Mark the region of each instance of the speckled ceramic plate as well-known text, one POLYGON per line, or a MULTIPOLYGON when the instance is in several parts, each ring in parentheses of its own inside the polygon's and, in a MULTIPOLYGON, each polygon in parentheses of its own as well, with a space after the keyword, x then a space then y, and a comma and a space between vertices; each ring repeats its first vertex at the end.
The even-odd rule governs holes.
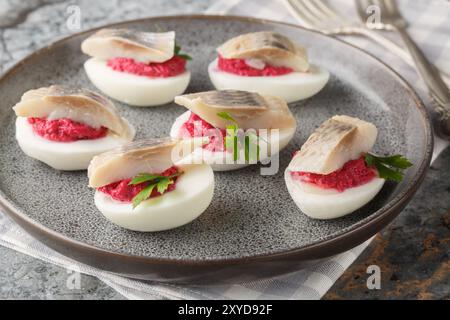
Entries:
MULTIPOLYGON (((217 280, 238 275, 247 279, 288 272, 303 262, 336 254, 357 245, 375 234, 401 211, 413 195, 423 178, 430 159, 432 140, 428 118, 421 102, 406 82, 388 67, 368 54, 341 41, 291 25, 245 18, 205 16, 182 16, 153 18, 121 23, 121 27, 152 31, 161 30, 176 30, 178 43, 195 59, 188 64, 193 76, 187 92, 213 90, 207 74, 208 62, 216 57, 215 48, 228 38, 250 31, 272 30, 285 34, 307 47, 311 61, 331 71, 331 79, 325 89, 311 99, 289 105, 298 121, 298 130, 290 145, 281 153, 279 174, 261 177, 258 165, 237 171, 217 173, 214 199, 207 211, 192 223, 171 231, 152 233, 131 232, 111 224, 97 211, 93 201, 94 190, 88 188, 86 172, 59 172, 24 155, 14 139, 14 114, 11 108, 26 90, 56 83, 77 85, 95 89, 87 79, 82 66, 87 57, 80 52, 80 44, 92 31, 71 36, 35 53, 15 66, 0 81, 1 102, 0 125, 0 197, 4 209, 31 234, 62 253, 89 264, 132 277, 181 281, 205 279, 212 275, 217 280), (375 152, 405 154, 414 164, 401 184, 387 183, 379 195, 369 204, 357 212, 346 217, 329 221, 312 220, 300 212, 288 194, 282 174, 294 151, 298 149, 317 125, 335 114, 347 114, 373 122, 380 130, 375 152)), ((186 110, 174 104, 151 108, 136 108, 117 103, 123 114, 137 127, 137 138, 167 136, 175 118, 186 110)))

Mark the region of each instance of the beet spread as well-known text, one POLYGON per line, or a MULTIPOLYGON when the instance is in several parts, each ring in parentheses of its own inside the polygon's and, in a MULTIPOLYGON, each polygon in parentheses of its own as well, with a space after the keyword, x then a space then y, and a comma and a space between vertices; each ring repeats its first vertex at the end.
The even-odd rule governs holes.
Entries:
POLYGON ((363 157, 359 158, 360 159, 348 161, 341 169, 326 175, 304 172, 291 172, 292 177, 303 182, 311 183, 319 187, 326 189, 335 189, 341 192, 345 191, 346 189, 359 186, 369 182, 377 176, 375 169, 368 167, 363 157))
POLYGON ((250 66, 246 64, 244 59, 226 59, 219 55, 218 60, 218 68, 225 72, 236 74, 242 76, 278 76, 288 74, 294 71, 293 69, 285 67, 279 67, 268 65, 267 63, 263 69, 257 69, 250 66))
POLYGON ((188 120, 181 126, 180 133, 181 137, 209 137, 210 142, 202 147, 205 149, 211 151, 224 151, 224 138, 227 132, 223 129, 217 129, 212 125, 201 118, 197 115, 191 112, 188 120))
MULTIPOLYGON (((112 183, 108 185, 98 188, 98 190, 102 192, 111 196, 115 200, 122 202, 131 202, 134 197, 146 187, 149 185, 149 182, 145 182, 140 184, 134 185, 128 185, 132 180, 132 178, 127 179, 112 183)), ((178 172, 178 168, 173 166, 159 175, 164 176, 170 176, 178 172)), ((169 185, 167 189, 164 193, 166 193, 174 190, 176 186, 176 176, 174 179, 174 183, 169 185)), ((161 195, 155 187, 149 197, 150 198, 156 197, 161 195)))
POLYGON ((104 127, 94 128, 82 123, 73 121, 73 120, 66 118, 52 120, 48 120, 43 118, 36 118, 30 117, 27 122, 32 125, 34 132, 46 139, 59 142, 71 142, 81 140, 89 140, 101 138, 107 135, 108 129, 104 127))
POLYGON ((108 60, 107 65, 111 68, 116 71, 122 72, 129 73, 141 76, 154 77, 170 77, 178 75, 185 72, 186 59, 176 55, 170 59, 164 62, 160 63, 144 63, 135 61, 134 59, 121 57, 115 58, 108 60))

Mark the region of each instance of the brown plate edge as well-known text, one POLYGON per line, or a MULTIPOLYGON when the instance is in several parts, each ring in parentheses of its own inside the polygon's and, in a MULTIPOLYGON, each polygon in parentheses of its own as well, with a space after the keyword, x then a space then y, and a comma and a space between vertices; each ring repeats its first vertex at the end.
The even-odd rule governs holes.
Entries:
POLYGON ((433 137, 430 119, 422 101, 408 82, 394 70, 372 54, 364 50, 342 40, 328 36, 316 31, 307 29, 294 24, 264 19, 241 16, 235 16, 205 15, 198 14, 194 15, 175 15, 151 17, 132 20, 107 25, 70 35, 36 51, 17 63, 4 73, 0 80, 0 85, 6 79, 14 75, 19 67, 29 62, 36 57, 76 36, 90 33, 102 28, 150 20, 179 19, 200 19, 245 21, 263 24, 274 24, 283 25, 311 32, 343 43, 356 49, 377 61, 389 70, 408 91, 410 95, 416 103, 416 107, 422 115, 423 124, 426 134, 425 140, 426 150, 416 176, 408 187, 383 207, 372 214, 374 217, 370 220, 347 231, 331 239, 321 241, 305 247, 273 253, 240 258, 208 260, 185 260, 143 257, 108 251, 67 237, 36 222, 18 210, 14 208, 13 204, 0 194, 0 207, 14 220, 29 233, 47 245, 72 257, 76 257, 89 264, 100 264, 112 271, 117 269, 114 265, 124 259, 131 264, 145 265, 200 266, 218 266, 262 262, 269 262, 273 260, 294 260, 298 261, 318 259, 331 256, 348 250, 360 244, 374 235, 395 218, 408 203, 415 193, 424 179, 431 160, 433 145, 433 137))

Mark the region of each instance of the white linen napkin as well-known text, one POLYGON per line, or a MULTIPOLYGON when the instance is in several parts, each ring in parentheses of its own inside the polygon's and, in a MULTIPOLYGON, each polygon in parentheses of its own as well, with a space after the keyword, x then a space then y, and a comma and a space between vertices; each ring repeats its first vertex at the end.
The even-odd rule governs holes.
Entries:
MULTIPOLYGON (((371 239, 349 251, 324 260, 307 268, 285 275, 259 281, 202 286, 192 286, 168 284, 148 281, 138 281, 119 276, 91 267, 68 258, 45 246, 31 237, 0 211, 0 244, 23 253, 59 266, 96 277, 129 299, 320 299, 369 244, 371 239)), ((450 61, 444 57, 450 57, 450 39, 444 24, 450 20, 450 5, 442 1, 408 1, 408 7, 402 5, 402 10, 411 24, 411 32, 420 46, 426 50, 428 56, 442 69, 450 70, 450 61)), ((214 4, 206 13, 244 15, 296 23, 295 19, 291 16, 281 0, 224 0, 214 4)), ((373 53, 392 66, 414 85, 428 105, 430 105, 423 86, 413 69, 388 52, 360 38, 352 37, 349 41, 373 53)), ((332 1, 340 9, 347 14, 351 14, 353 1, 332 1)), ((439 150, 443 150, 448 143, 438 139, 439 150)))
POLYGON ((75 261, 62 255, 39 242, 30 236, 15 223, 4 215, 0 213, 0 244, 7 247, 42 260, 52 263, 67 269, 97 277, 104 282, 129 299, 319 299, 326 293, 331 286, 368 245, 368 241, 349 251, 331 258, 305 269, 286 275, 266 280, 243 283, 231 283, 203 286, 166 284, 157 282, 133 280, 110 273, 75 261))

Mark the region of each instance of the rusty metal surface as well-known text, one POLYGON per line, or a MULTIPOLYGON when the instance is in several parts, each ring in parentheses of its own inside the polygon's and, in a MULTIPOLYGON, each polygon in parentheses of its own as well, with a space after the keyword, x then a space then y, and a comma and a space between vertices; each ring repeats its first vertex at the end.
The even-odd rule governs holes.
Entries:
POLYGON ((447 149, 434 164, 428 174, 424 183, 412 201, 400 216, 387 228, 379 235, 369 247, 345 273, 326 295, 324 299, 450 299, 450 153, 450 149, 447 149), (369 265, 378 265, 381 270, 381 289, 375 289, 369 290, 366 283, 369 276, 366 272, 369 265))

